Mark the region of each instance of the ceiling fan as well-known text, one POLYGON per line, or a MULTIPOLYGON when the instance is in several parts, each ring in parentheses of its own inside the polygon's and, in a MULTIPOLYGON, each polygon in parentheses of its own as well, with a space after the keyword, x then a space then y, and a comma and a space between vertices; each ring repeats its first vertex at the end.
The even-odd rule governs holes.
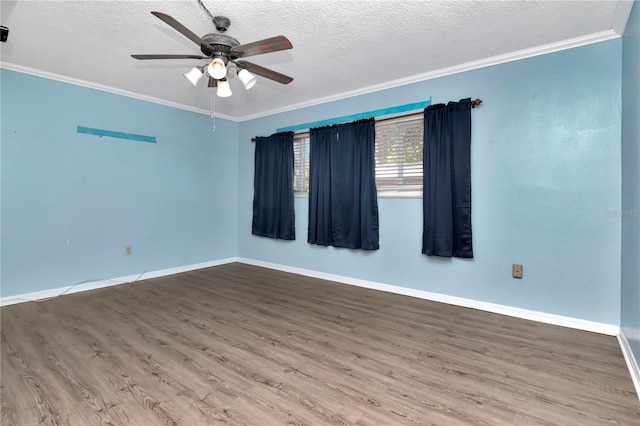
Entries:
MULTIPOLYGON (((290 41, 284 36, 278 36, 241 45, 238 40, 230 36, 223 34, 210 33, 200 37, 172 17, 162 12, 153 11, 152 14, 160 19, 198 45, 204 56, 192 54, 131 54, 133 58, 141 60, 166 59, 206 59, 211 61, 208 65, 195 67, 183 75, 195 86, 204 75, 206 71, 209 77, 208 87, 217 87, 217 95, 221 97, 231 96, 231 90, 227 80, 237 75, 247 90, 251 88, 256 82, 255 74, 283 84, 288 84, 293 81, 292 77, 241 59, 246 57, 289 49, 293 47, 290 41)), ((212 18, 218 32, 225 33, 231 23, 229 19, 223 16, 217 16, 212 18)))

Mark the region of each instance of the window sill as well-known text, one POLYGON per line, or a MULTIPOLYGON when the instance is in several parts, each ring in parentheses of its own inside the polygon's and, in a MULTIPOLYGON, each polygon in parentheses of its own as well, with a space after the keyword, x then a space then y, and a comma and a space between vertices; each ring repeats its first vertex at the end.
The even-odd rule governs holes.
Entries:
MULTIPOLYGON (((390 191, 378 192, 378 198, 389 198, 410 199, 422 199, 422 191, 412 191, 400 192, 390 191)), ((308 198, 308 192, 303 193, 294 193, 294 198, 308 198)))
POLYGON ((380 198, 396 198, 417 199, 422 199, 423 195, 422 191, 379 191, 377 195, 379 199, 380 198))

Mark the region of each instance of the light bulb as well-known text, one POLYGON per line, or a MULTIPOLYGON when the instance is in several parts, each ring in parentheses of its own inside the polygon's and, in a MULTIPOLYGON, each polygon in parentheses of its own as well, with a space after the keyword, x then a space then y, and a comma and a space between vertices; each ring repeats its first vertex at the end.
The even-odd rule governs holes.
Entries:
POLYGON ((226 77, 227 70, 223 60, 220 58, 216 58, 208 65, 208 74, 215 79, 222 79, 226 77))
POLYGON ((230 97, 232 94, 232 92, 228 81, 226 79, 224 80, 219 80, 217 83, 217 96, 222 97, 230 97))
POLYGON ((257 82, 257 78, 251 73, 247 70, 245 69, 241 69, 238 74, 238 76, 245 88, 247 90, 251 89, 255 84, 257 82))
POLYGON ((183 74, 195 87, 199 81, 202 77, 204 73, 204 68, 202 67, 194 67, 194 68, 187 72, 188 73, 183 74))

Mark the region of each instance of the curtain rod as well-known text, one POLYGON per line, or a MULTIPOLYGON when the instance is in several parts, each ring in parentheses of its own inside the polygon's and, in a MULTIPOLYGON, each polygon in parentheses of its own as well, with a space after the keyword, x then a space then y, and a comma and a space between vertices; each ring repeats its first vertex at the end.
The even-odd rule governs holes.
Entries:
MULTIPOLYGON (((399 116, 376 120, 376 122, 380 122, 393 119, 396 119, 400 117, 403 117, 415 115, 422 114, 421 112, 417 112, 417 113, 402 115, 404 116, 399 116)), ((483 102, 481 99, 477 98, 476 99, 471 101, 471 107, 474 108, 478 106, 483 102)), ((255 142, 256 138, 254 137, 255 138, 251 138, 251 142, 255 142)), ((430 105, 430 100, 429 103, 430 105)))

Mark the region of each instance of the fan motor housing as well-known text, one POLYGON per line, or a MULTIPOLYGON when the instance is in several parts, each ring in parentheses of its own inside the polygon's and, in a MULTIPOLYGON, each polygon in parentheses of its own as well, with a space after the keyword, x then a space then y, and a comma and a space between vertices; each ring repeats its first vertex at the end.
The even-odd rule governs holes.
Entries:
POLYGON ((220 55, 234 59, 230 53, 232 48, 240 45, 239 41, 231 36, 220 34, 215 34, 211 33, 203 36, 202 39, 208 43, 214 50, 210 50, 209 46, 201 45, 201 50, 205 55, 210 56, 220 55))

